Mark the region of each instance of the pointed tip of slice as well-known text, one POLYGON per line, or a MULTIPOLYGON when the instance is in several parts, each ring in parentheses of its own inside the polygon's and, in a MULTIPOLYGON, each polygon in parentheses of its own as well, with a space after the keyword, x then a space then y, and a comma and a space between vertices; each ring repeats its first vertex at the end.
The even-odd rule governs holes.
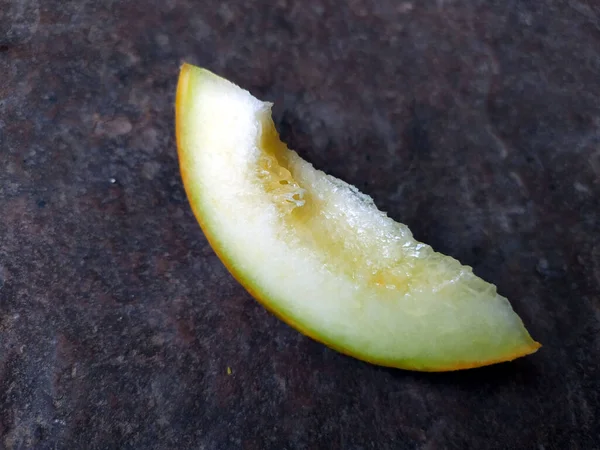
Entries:
POLYGON ((478 361, 460 362, 439 368, 432 371, 439 372, 446 372, 478 368, 501 363, 509 362, 528 355, 535 353, 538 349, 542 347, 541 343, 531 340, 533 341, 519 348, 514 352, 510 354, 501 357, 478 361))

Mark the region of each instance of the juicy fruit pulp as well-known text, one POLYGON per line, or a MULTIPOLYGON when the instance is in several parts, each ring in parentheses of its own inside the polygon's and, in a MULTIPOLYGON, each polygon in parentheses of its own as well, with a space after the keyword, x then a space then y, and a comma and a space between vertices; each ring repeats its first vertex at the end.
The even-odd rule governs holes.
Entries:
POLYGON ((282 143, 271 119, 270 104, 258 100, 246 91, 206 70, 185 64, 182 68, 177 91, 176 118, 178 150, 182 177, 191 206, 212 247, 233 275, 266 307, 293 327, 337 350, 372 363, 413 370, 442 371, 476 367, 517 358, 534 352, 541 346, 532 339, 506 299, 498 294, 494 286, 475 276, 471 269, 415 240, 407 226, 394 221, 378 210, 370 198, 344 182, 315 169, 282 143))

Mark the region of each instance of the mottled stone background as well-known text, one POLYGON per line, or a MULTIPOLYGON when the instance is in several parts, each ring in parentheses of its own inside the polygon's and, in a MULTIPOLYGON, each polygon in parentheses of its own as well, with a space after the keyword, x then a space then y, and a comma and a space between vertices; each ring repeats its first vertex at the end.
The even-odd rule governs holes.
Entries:
POLYGON ((600 6, 596 0, 397 0, 233 1, 0 0, 0 449, 536 449, 600 449, 600 6), (410 225, 417 237, 473 266, 476 273, 497 284, 543 347, 537 354, 513 363, 453 374, 420 374, 375 367, 343 356, 298 334, 258 306, 224 269, 202 235, 186 201, 176 162, 173 104, 179 65, 184 61, 204 65, 274 102, 276 123, 286 141, 317 166, 360 187, 393 217, 410 225))

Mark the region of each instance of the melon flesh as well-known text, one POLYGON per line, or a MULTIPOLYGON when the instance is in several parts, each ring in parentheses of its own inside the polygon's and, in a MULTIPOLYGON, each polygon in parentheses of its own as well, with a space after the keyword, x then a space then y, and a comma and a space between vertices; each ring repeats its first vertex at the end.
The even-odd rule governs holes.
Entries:
POLYGON ((532 339, 506 298, 499 295, 495 287, 474 275, 472 269, 414 239, 408 227, 391 219, 377 209, 372 200, 354 187, 315 168, 282 143, 271 118, 271 104, 258 100, 248 92, 209 71, 186 64, 182 69, 178 86, 176 112, 177 138, 181 172, 190 204, 210 244, 233 275, 260 303, 296 329, 341 352, 372 363, 413 370, 442 371, 475 367, 513 359, 536 351, 540 345, 532 339))

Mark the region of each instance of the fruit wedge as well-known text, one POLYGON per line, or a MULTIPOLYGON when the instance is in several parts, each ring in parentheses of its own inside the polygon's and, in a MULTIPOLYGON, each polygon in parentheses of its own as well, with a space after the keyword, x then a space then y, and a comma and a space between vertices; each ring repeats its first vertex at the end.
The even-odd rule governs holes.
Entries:
POLYGON ((207 70, 185 64, 181 70, 176 99, 176 132, 181 173, 189 201, 199 223, 214 250, 235 278, 264 306, 299 331, 341 352, 374 364, 421 371, 447 371, 476 367, 514 359, 534 352, 541 346, 532 339, 507 300, 498 294, 495 287, 474 275, 471 268, 415 240, 407 226, 394 221, 378 210, 371 199, 352 186, 316 169, 281 142, 271 117, 271 104, 258 100, 248 92, 207 70))

